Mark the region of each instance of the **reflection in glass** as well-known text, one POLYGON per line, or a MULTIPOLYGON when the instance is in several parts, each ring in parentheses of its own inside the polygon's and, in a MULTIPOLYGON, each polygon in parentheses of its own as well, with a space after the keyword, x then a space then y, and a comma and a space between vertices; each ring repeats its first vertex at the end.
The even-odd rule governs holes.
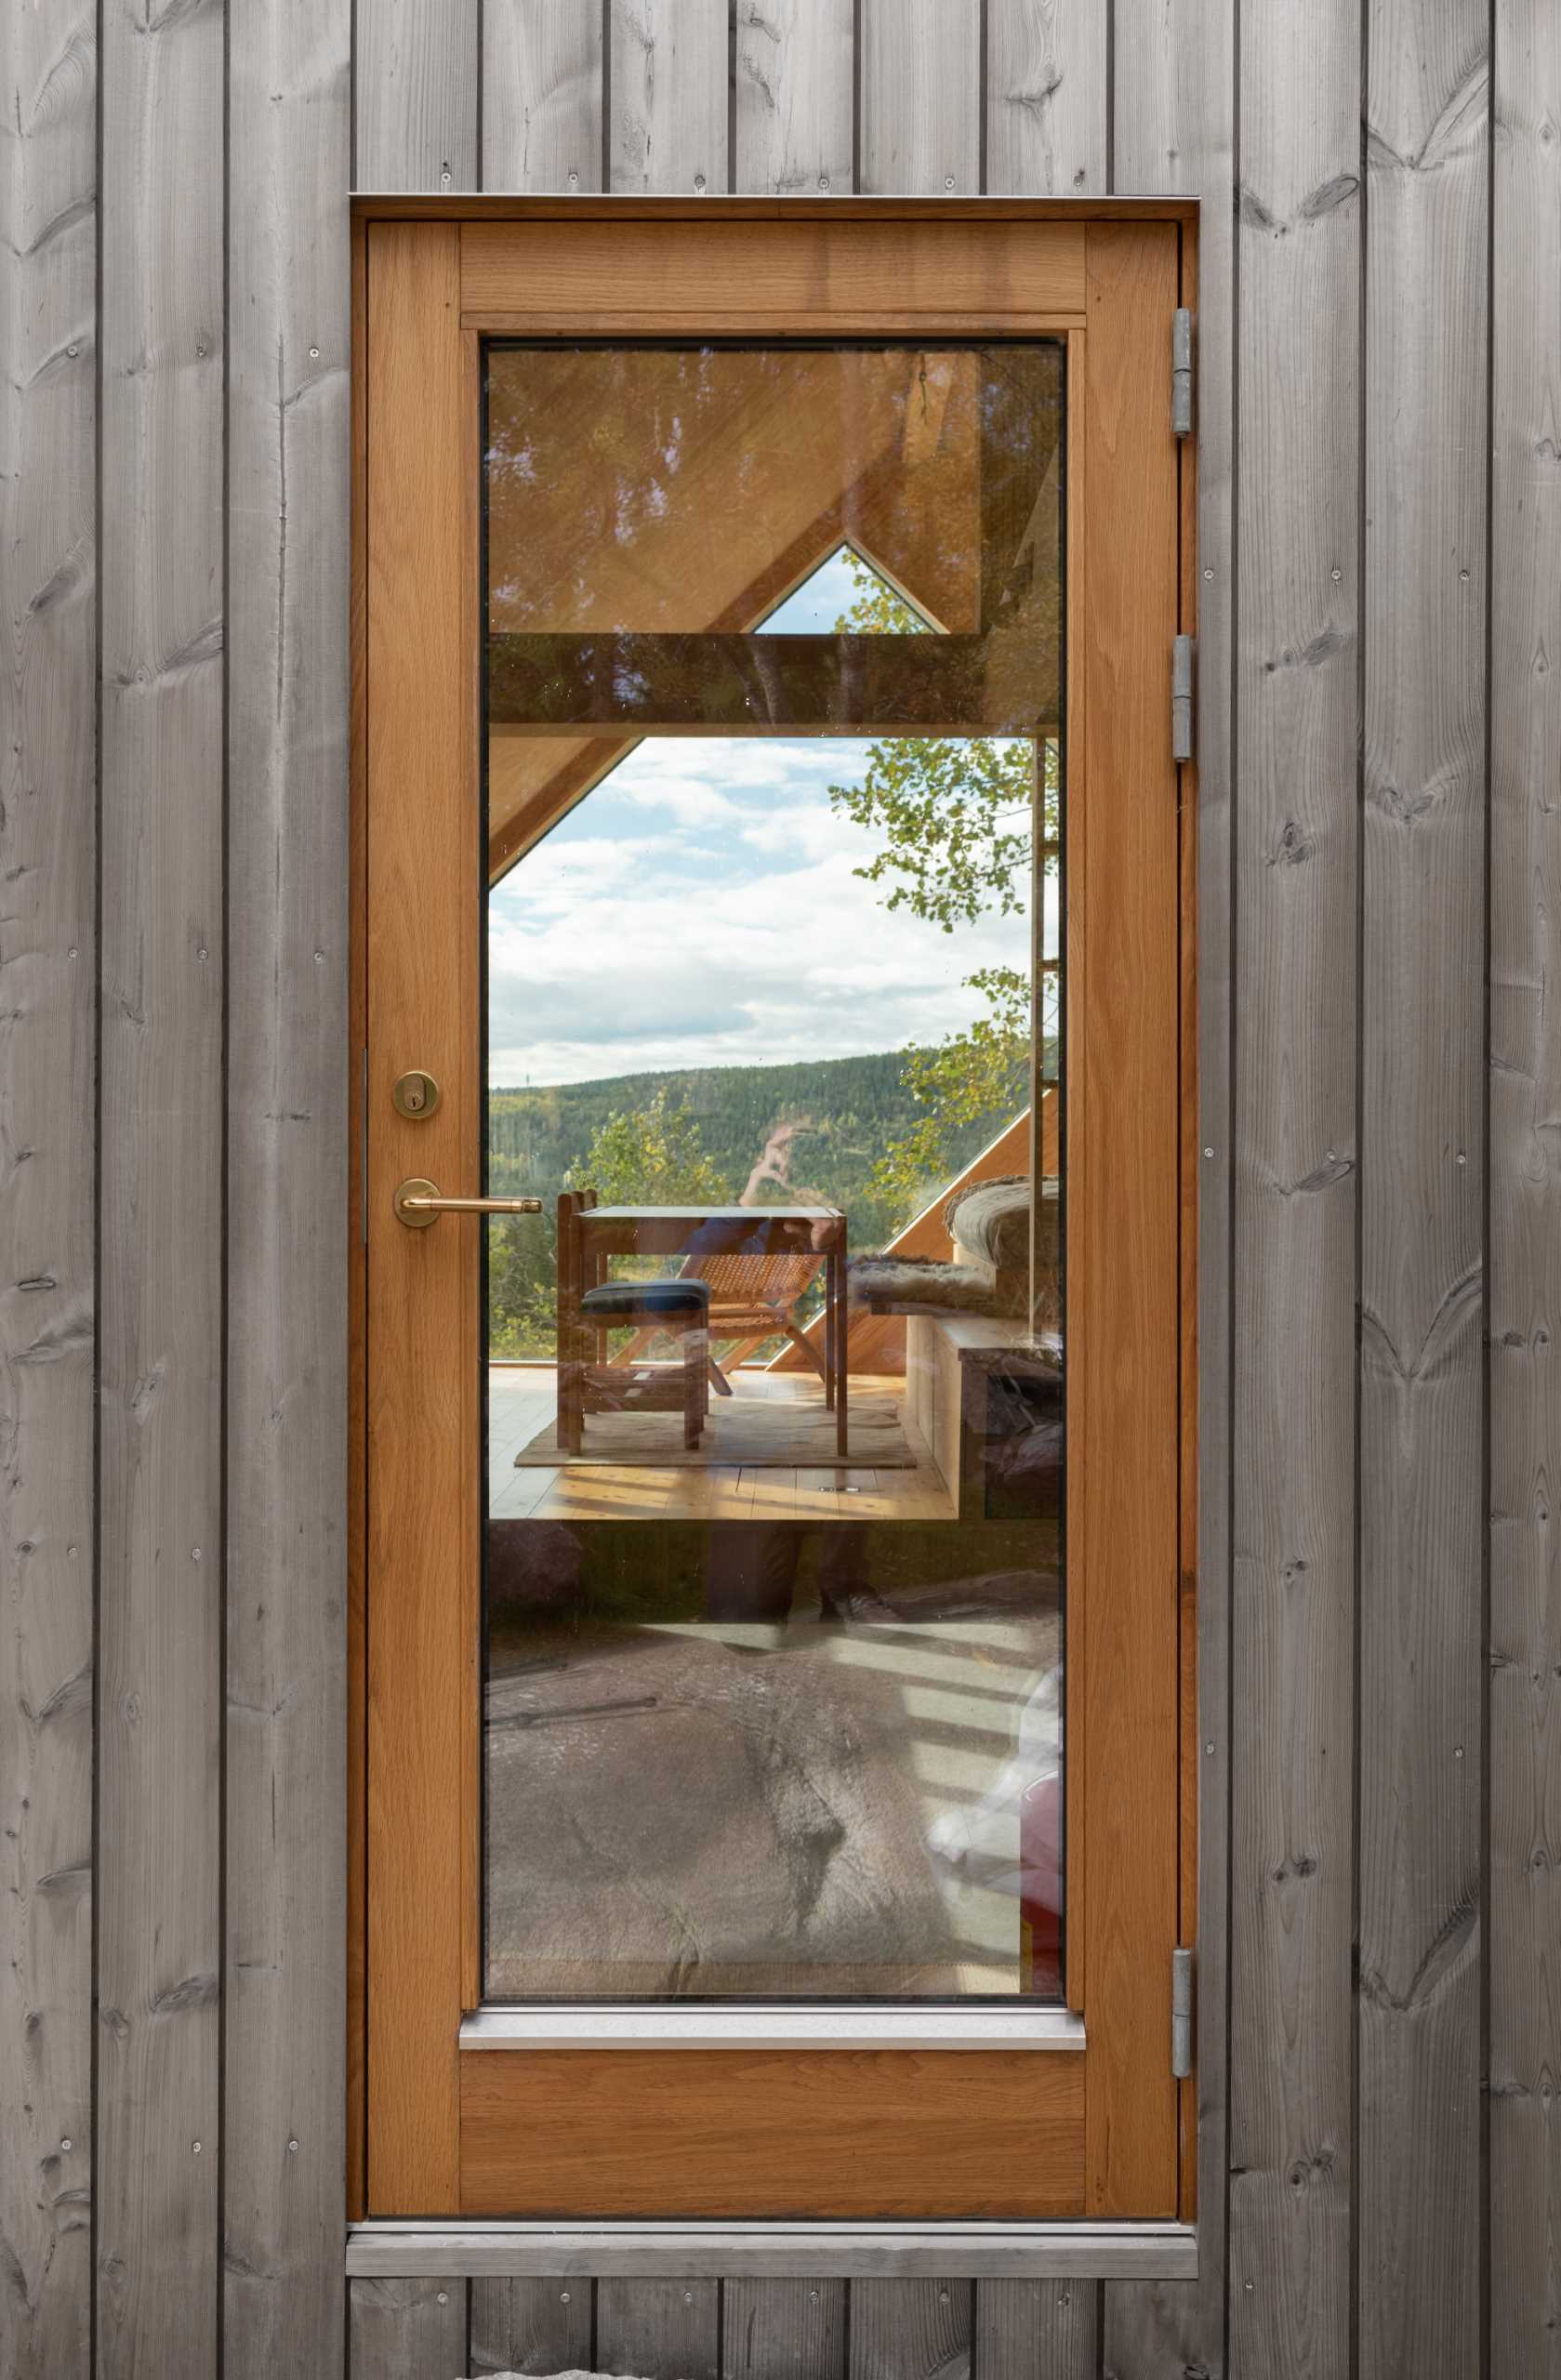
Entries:
POLYGON ((484 1985, 489 1999, 1058 1997, 1062 1925, 1061 350, 1034 345, 981 349, 495 348, 488 356, 488 1188, 543 1195, 545 1215, 489 1225, 484 1985))

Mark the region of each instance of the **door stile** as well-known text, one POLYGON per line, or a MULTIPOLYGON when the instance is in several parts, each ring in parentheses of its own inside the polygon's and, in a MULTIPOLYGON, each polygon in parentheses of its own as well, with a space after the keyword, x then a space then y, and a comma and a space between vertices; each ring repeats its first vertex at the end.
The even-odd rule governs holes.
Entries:
POLYGON ((1088 371, 1081 418, 1070 426, 1084 443, 1090 565, 1082 615, 1069 625, 1079 644, 1091 797, 1083 803, 1087 920, 1082 969, 1070 949, 1069 976, 1083 1025, 1081 1064, 1070 1089, 1068 1438, 1082 1459, 1067 1539, 1087 1712, 1087 2214, 1171 2215, 1177 2199, 1176 2090, 1170 2069, 1171 1973, 1177 1921, 1180 1411, 1179 1192, 1180 1116, 1179 786, 1171 755, 1171 656, 1178 613, 1178 472, 1171 420, 1170 323, 1177 301, 1177 239, 1151 226, 1090 226, 1087 253, 1088 371))
POLYGON ((480 848, 476 732, 477 598, 470 354, 459 324, 459 228, 377 223, 370 232, 367 615, 368 1305, 367 1322, 368 2196, 373 2213, 447 2214, 459 2208, 458 2031, 470 1958, 476 1676, 477 1529, 471 1482, 478 1431, 476 1269, 460 1231, 407 1232, 393 1217, 388 1191, 402 1177, 424 1174, 449 1195, 474 1194, 478 1120, 473 1022, 478 994, 474 883, 480 848), (396 1074, 414 1065, 433 1075, 443 1093, 436 1114, 417 1122, 397 1115, 390 1095, 396 1074))

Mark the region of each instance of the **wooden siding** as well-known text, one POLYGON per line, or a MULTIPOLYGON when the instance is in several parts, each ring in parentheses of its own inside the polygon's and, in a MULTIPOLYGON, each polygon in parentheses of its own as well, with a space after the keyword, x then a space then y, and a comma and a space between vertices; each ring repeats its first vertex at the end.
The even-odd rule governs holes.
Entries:
POLYGON ((1554 993, 1561 762, 1561 36, 1547 0, 250 0, 245 8, 11 0, 1 115, 9 361, 3 436, 7 653, 1 821, 6 883, 5 1601, 0 1621, 0 2369, 35 2379, 343 2368, 365 2380, 593 2357, 652 2373, 1524 2380, 1556 2368, 1561 1061, 1554 993), (1205 202, 1198 273, 1201 2270, 1197 2283, 340 2281, 347 189, 1194 192, 1205 202))

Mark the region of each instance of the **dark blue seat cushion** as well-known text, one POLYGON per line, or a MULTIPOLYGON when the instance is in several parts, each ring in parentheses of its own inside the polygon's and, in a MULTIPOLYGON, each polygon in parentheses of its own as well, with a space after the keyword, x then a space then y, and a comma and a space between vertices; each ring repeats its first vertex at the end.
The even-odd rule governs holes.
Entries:
POLYGON ((710 1292, 708 1283, 695 1279, 671 1279, 642 1282, 611 1281, 587 1290, 581 1298, 581 1315, 596 1319, 631 1320, 642 1316, 661 1318, 703 1316, 708 1310, 710 1292))

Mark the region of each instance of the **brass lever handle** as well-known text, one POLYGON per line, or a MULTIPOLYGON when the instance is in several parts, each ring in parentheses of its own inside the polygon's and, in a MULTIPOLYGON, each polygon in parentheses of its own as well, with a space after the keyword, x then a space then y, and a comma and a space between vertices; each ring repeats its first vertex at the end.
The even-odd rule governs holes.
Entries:
POLYGON ((434 1223, 442 1213, 509 1214, 537 1214, 544 1210, 541 1198, 531 1197, 514 1198, 443 1197, 434 1183, 419 1176, 403 1180, 393 1193, 392 1205, 398 1220, 409 1228, 423 1229, 434 1223))

